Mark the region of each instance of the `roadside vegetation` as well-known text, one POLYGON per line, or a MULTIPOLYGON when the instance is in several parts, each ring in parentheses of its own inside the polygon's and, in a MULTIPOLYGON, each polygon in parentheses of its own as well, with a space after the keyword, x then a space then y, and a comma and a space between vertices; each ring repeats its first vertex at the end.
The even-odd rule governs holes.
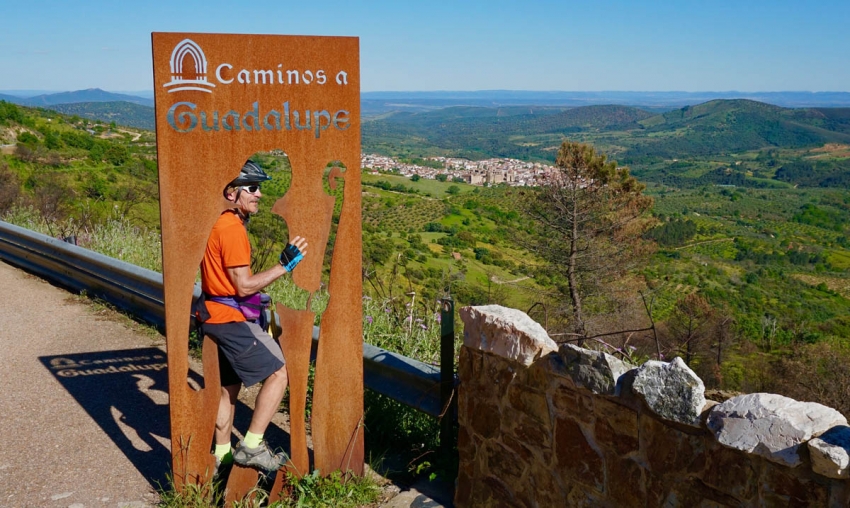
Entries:
MULTIPOLYGON (((280 493, 280 500, 269 503, 269 492, 259 487, 249 492, 245 498, 227 505, 231 508, 296 508, 355 508, 375 505, 382 497, 382 483, 372 475, 359 476, 334 472, 329 475, 321 475, 318 470, 299 478, 287 472, 283 489, 280 493)), ((171 485, 160 488, 159 508, 217 508, 225 506, 224 486, 218 480, 209 480, 199 484, 186 484, 181 492, 171 485)))

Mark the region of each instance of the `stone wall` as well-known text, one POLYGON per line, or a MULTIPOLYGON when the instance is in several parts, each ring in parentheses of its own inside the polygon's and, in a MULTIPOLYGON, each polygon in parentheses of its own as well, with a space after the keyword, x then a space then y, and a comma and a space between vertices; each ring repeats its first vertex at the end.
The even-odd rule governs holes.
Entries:
POLYGON ((522 312, 498 306, 466 307, 459 312, 464 323, 464 341, 459 360, 459 471, 455 503, 459 507, 510 506, 665 507, 780 506, 847 507, 850 503, 848 456, 850 430, 843 416, 828 407, 769 394, 740 395, 720 404, 705 399, 703 382, 678 358, 668 363, 651 361, 637 368, 604 353, 554 343, 542 328, 522 312))

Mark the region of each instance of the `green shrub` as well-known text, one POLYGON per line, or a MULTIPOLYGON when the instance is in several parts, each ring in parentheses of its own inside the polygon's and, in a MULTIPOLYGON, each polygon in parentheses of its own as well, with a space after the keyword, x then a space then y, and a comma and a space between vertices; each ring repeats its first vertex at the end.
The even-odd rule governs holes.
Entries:
POLYGON ((31 147, 37 145, 39 142, 39 138, 30 132, 26 131, 23 131, 18 134, 17 139, 18 142, 31 147))
POLYGON ((377 501, 381 493, 381 489, 374 479, 366 476, 360 477, 349 473, 333 472, 328 476, 322 476, 318 469, 299 478, 287 472, 282 500, 272 506, 288 507, 345 508, 369 505, 377 501))
POLYGON ((0 101, 0 123, 6 124, 9 121, 13 121, 17 123, 22 123, 24 119, 23 113, 19 107, 14 104, 3 101, 0 101))

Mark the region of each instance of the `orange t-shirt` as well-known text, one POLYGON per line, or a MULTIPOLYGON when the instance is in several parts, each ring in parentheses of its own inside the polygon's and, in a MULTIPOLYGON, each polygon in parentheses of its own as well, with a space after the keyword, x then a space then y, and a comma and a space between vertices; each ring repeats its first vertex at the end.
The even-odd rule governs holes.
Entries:
MULTIPOLYGON (((226 268, 230 268, 242 266, 250 266, 251 258, 251 247, 246 229, 241 219, 234 213, 230 211, 224 211, 214 225, 208 241, 201 265, 202 290, 209 296, 236 296, 236 289, 227 274, 226 268)), ((239 310, 224 304, 207 300, 206 307, 211 317, 206 323, 216 324, 247 321, 239 310)))

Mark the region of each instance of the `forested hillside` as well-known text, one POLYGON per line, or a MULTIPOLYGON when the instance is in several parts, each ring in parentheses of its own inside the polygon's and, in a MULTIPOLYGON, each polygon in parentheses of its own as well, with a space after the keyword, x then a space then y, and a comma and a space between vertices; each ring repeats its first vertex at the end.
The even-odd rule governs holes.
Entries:
POLYGON ((105 220, 113 213, 117 212, 140 225, 158 228, 158 196, 154 133, 146 130, 131 130, 99 121, 64 115, 52 111, 26 108, 0 101, 0 144, 10 145, 0 160, 0 185, 4 199, 0 206, 0 213, 13 208, 27 207, 37 211, 55 224, 57 233, 78 234, 80 230, 105 220), (73 218, 73 225, 66 222, 73 218))
POLYGON ((625 154, 624 160, 637 162, 659 158, 666 159, 704 156, 755 150, 767 147, 788 148, 809 147, 831 142, 850 142, 850 134, 842 123, 842 112, 833 112, 839 118, 825 123, 826 117, 820 110, 807 109, 801 110, 787 109, 752 101, 732 100, 728 101, 713 101, 695 106, 683 108, 652 117, 641 122, 646 132, 632 142, 625 154))
MULTIPOLYGON (((713 387, 748 391, 775 391, 808 400, 816 399, 850 413, 850 390, 840 381, 850 374, 850 248, 850 177, 849 111, 845 109, 789 109, 746 100, 714 101, 657 114, 619 107, 581 107, 553 113, 497 115, 498 109, 468 111, 458 108, 435 112, 399 114, 364 124, 364 146, 387 154, 497 156, 553 160, 557 146, 565 139, 592 143, 599 150, 631 166, 632 173, 648 184, 647 193, 656 199, 651 216, 658 222, 643 236, 657 246, 642 268, 608 288, 610 298, 594 301, 590 326, 598 333, 645 328, 654 322, 656 336, 645 332, 603 337, 607 346, 626 355, 652 354, 653 344, 660 343, 666 354, 680 354, 713 387)), ((524 255, 525 272, 538 287, 562 293, 564 283, 540 258, 524 255)), ((530 228, 520 213, 514 221, 498 219, 500 237, 524 246, 530 228)), ((487 189, 488 202, 503 210, 521 210, 517 200, 523 189, 487 189)), ((427 226, 431 232, 452 223, 448 210, 440 223, 427 226)), ((544 321, 547 315, 527 301, 534 318, 544 321)), ((499 301, 491 294, 481 301, 499 301)))

